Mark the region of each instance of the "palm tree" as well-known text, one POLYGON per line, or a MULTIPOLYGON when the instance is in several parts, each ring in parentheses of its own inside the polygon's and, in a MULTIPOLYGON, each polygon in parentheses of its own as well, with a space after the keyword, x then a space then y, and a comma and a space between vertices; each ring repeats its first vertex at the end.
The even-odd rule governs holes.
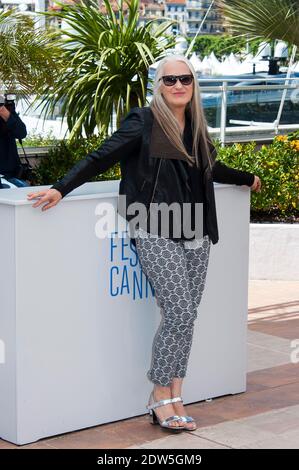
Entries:
POLYGON ((46 83, 51 84, 53 77, 58 69, 58 62, 55 58, 54 49, 51 42, 48 37, 41 29, 36 28, 32 19, 13 10, 0 12, 0 89, 9 93, 14 93, 25 97, 29 94, 36 93, 46 83))
POLYGON ((163 42, 163 34, 175 21, 164 21, 159 25, 154 19, 143 25, 138 25, 139 11, 139 0, 127 0, 118 2, 118 7, 115 12, 108 0, 102 2, 106 12, 100 11, 97 0, 90 0, 88 8, 82 0, 72 5, 55 2, 62 7, 61 11, 46 14, 60 19, 67 27, 57 32, 55 44, 60 48, 64 66, 53 87, 46 86, 42 93, 47 96, 43 103, 46 117, 52 111, 58 102, 63 102, 62 116, 67 118, 68 127, 70 131, 70 140, 78 136, 82 136, 83 130, 87 136, 91 136, 96 128, 106 135, 114 110, 116 114, 116 124, 119 128, 121 118, 134 106, 141 106, 145 105, 148 88, 148 67, 162 58, 170 47, 175 46, 175 38, 166 38, 163 42), (127 17, 123 11, 123 6, 127 6, 127 17))
POLYGON ((227 21, 227 25, 233 33, 238 33, 241 35, 245 35, 251 39, 262 38, 269 41, 277 39, 282 40, 292 45, 299 46, 299 4, 298 0, 217 0, 217 4, 222 11, 227 21))

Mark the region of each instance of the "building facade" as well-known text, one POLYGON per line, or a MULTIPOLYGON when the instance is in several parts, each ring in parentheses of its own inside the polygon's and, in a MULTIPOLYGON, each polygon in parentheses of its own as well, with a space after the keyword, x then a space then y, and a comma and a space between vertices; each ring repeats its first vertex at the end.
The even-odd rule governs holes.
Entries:
POLYGON ((186 0, 186 12, 187 32, 186 30, 188 36, 194 36, 197 32, 201 25, 201 29, 200 34, 222 34, 226 31, 223 25, 223 21, 218 7, 214 3, 206 17, 205 16, 211 4, 211 0, 186 0), (205 18, 204 23, 203 21, 202 27, 201 24, 204 18, 205 18))
MULTIPOLYGON (((143 25, 149 21, 154 20, 158 23, 166 19, 177 21, 165 33, 183 36, 194 36, 201 27, 199 35, 210 34, 221 34, 225 32, 223 24, 222 17, 218 8, 214 2, 207 16, 205 16, 213 0, 140 0, 139 20, 139 24, 143 25)), ((0 9, 6 10, 14 7, 26 14, 32 15, 36 11, 58 10, 60 7, 51 0, 0 0, 0 9)), ((119 5, 118 0, 112 0, 109 2, 116 15, 119 5)), ((102 0, 98 0, 99 9, 102 13, 106 14, 106 7, 102 0)), ((123 11, 125 15, 128 11, 128 6, 124 1, 123 6, 123 11)), ((76 3, 76 0, 59 0, 63 3, 76 3)))

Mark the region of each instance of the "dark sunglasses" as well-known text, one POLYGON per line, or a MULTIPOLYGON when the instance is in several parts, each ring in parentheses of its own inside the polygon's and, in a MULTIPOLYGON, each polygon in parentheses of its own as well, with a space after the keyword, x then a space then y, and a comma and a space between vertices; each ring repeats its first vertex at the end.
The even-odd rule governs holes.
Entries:
POLYGON ((168 86, 172 86, 176 84, 177 80, 179 79, 182 85, 189 85, 192 83, 193 79, 193 75, 191 74, 185 74, 183 75, 167 75, 163 76, 158 80, 163 80, 164 85, 168 86))

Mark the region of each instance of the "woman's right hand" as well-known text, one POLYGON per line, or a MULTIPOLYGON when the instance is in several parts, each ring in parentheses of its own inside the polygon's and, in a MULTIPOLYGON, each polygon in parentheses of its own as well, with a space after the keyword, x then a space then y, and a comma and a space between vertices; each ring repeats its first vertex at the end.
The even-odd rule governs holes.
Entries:
POLYGON ((42 208, 42 211, 46 210, 58 204, 58 203, 62 198, 62 194, 57 190, 53 188, 53 189, 46 190, 30 193, 27 194, 27 199, 29 200, 36 199, 40 199, 31 206, 33 207, 39 207, 41 204, 46 203, 42 208))

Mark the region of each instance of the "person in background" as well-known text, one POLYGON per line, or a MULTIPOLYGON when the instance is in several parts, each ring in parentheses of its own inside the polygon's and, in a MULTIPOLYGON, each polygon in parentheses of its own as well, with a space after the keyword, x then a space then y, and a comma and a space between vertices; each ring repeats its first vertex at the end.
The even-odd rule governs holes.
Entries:
MULTIPOLYGON (((16 112, 13 105, 9 110, 3 103, 0 103, 0 175, 4 176, 7 181, 19 187, 30 185, 16 177, 18 176, 21 164, 17 149, 16 140, 25 138, 27 134, 26 126, 16 112)), ((0 190, 2 185, 0 181, 0 190)))

